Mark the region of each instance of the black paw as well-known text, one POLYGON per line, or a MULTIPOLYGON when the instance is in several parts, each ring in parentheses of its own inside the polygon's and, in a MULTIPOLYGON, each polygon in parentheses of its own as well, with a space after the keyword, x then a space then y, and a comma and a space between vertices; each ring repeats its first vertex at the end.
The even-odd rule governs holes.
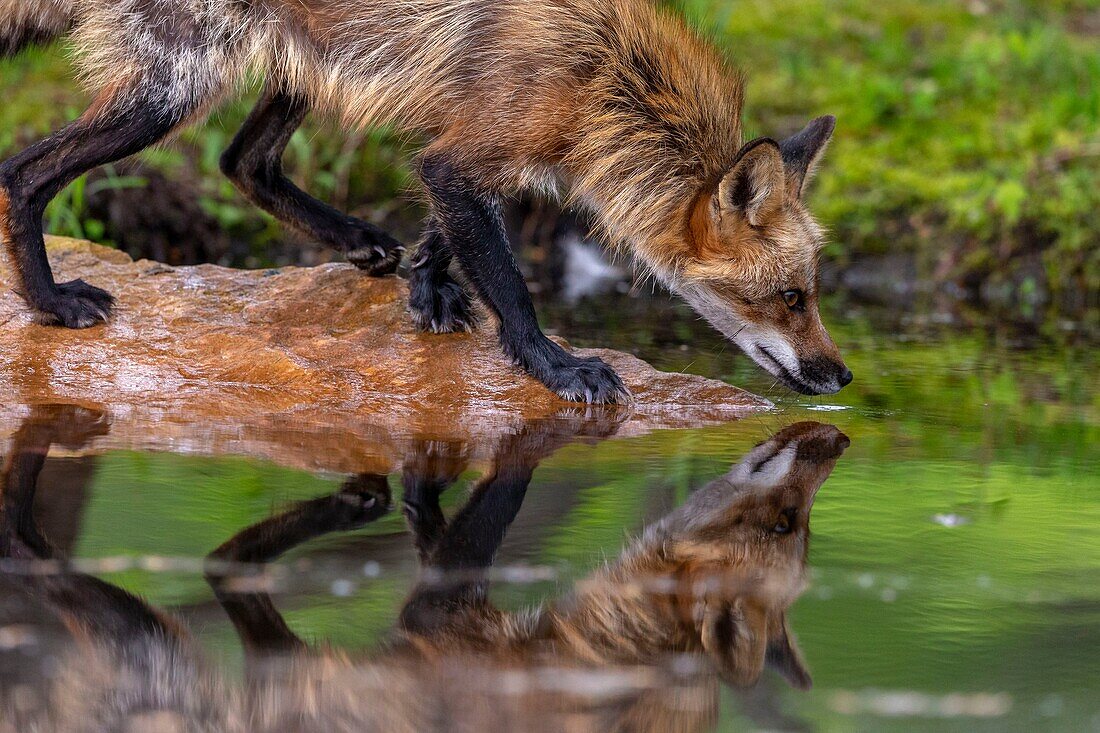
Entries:
POLYGON ((329 528, 338 531, 346 531, 360 528, 384 515, 390 508, 391 496, 384 477, 367 474, 349 479, 338 492, 326 499, 326 512, 329 528))
POLYGON ((419 330, 439 334, 473 330, 479 322, 470 298, 462 286, 448 275, 436 283, 420 270, 414 269, 410 275, 410 291, 409 308, 419 330))
POLYGON ((57 325, 74 329, 90 327, 109 318, 114 304, 114 298, 107 292, 78 279, 57 285, 57 292, 51 295, 43 304, 36 307, 38 322, 44 325, 57 325))
POLYGON ((346 259, 351 263, 371 276, 378 277, 394 273, 401 261, 404 251, 404 247, 400 245, 387 249, 379 245, 372 245, 368 247, 351 250, 346 253, 346 259))
POLYGON ((31 417, 25 425, 39 425, 48 431, 49 440, 74 451, 83 448, 94 439, 109 434, 111 422, 107 413, 98 409, 81 407, 73 405, 43 405, 32 408, 31 417))
POLYGON ((345 256, 348 261, 371 276, 377 277, 395 273, 406 249, 403 244, 363 221, 361 226, 357 226, 353 235, 351 244, 346 245, 345 256))
POLYGON ((592 404, 628 404, 632 397, 620 378, 610 366, 596 357, 578 358, 570 354, 555 343, 541 335, 532 342, 528 342, 518 348, 506 340, 504 344, 506 353, 514 354, 518 363, 550 389, 564 399, 571 401, 592 404))
POLYGON ((547 387, 566 400, 591 404, 627 404, 630 400, 630 394, 618 375, 609 365, 595 356, 584 359, 572 359, 572 362, 553 367, 542 381, 547 387))

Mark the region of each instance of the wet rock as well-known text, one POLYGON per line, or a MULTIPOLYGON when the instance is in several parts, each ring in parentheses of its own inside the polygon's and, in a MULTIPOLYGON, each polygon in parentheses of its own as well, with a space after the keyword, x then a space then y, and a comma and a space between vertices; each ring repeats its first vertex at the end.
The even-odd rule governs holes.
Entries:
POLYGON ((421 439, 480 443, 539 419, 599 417, 619 435, 726 421, 769 406, 766 401, 727 384, 690 375, 661 373, 631 355, 600 349, 577 349, 576 353, 601 357, 615 367, 634 394, 635 404, 627 408, 587 408, 562 401, 509 363, 499 350, 490 325, 473 334, 425 335, 415 331, 406 310, 407 288, 400 278, 371 279, 345 264, 260 271, 235 270, 209 265, 172 268, 87 243, 53 238, 48 247, 58 280, 80 277, 115 294, 118 312, 109 324, 78 331, 38 326, 9 287, 0 296, 0 436, 9 435, 33 405, 69 403, 104 411, 112 427, 104 440, 111 445, 214 453, 239 452, 273 457, 286 464, 361 471, 368 456, 390 463, 402 454, 399 442, 421 439))

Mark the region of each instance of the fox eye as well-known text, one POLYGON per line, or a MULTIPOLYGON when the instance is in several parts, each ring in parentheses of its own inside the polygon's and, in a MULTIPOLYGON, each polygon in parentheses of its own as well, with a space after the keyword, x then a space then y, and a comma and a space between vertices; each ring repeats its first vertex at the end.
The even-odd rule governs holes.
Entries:
POLYGON ((802 291, 797 289, 794 289, 783 292, 782 296, 787 306, 793 310, 802 310, 805 304, 804 299, 804 295, 802 291))

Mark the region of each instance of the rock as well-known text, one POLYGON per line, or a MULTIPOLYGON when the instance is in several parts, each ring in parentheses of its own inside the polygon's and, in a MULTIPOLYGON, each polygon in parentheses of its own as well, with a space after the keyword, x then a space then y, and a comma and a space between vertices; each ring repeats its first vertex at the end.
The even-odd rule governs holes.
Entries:
POLYGON ((430 439, 486 446, 532 422, 565 416, 575 422, 592 415, 619 435, 721 422, 770 407, 768 401, 726 384, 690 375, 661 373, 631 355, 603 349, 576 349, 579 355, 601 357, 614 366, 636 397, 631 407, 588 408, 563 401, 509 363, 499 350, 491 324, 473 334, 427 335, 416 332, 406 311, 407 287, 401 278, 372 279, 346 264, 247 272, 209 265, 173 268, 85 242, 50 238, 50 259, 59 282, 80 277, 113 293, 119 301, 111 323, 78 331, 36 325, 21 300, 7 287, 0 296, 0 436, 9 436, 36 405, 70 404, 104 412, 111 428, 95 445, 210 453, 246 453, 301 467, 349 471, 399 461, 410 441, 430 439))

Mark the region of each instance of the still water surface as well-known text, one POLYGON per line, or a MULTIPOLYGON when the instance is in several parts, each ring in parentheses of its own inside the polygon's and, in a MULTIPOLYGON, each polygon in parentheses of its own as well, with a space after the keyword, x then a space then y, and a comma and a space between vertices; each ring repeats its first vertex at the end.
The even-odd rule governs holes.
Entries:
POLYGON ((213 728, 324 729, 451 729, 458 720, 478 729, 863 731, 868 730, 1100 731, 1100 397, 1096 391, 1097 351, 1079 324, 1054 322, 1026 332, 927 314, 882 321, 874 311, 828 317, 857 380, 840 395, 810 399, 783 393, 677 307, 641 302, 585 304, 550 315, 549 323, 581 346, 594 343, 632 350, 661 367, 727 378, 774 399, 777 410, 726 425, 609 439, 573 420, 534 425, 500 447, 489 475, 464 463, 470 447, 423 441, 394 475, 319 476, 251 458, 117 451, 85 455, 81 446, 110 430, 109 419, 84 408, 39 408, 3 450, 4 507, 0 515, 0 732, 87 726, 128 706, 128 730, 191 730, 202 719, 213 728), (769 639, 769 666, 750 688, 727 684, 756 677, 757 637, 769 639), (73 557, 75 574, 36 559, 73 557), (617 646, 599 632, 605 622, 616 630, 617 646), (607 313, 635 314, 621 323, 607 323, 607 313))

